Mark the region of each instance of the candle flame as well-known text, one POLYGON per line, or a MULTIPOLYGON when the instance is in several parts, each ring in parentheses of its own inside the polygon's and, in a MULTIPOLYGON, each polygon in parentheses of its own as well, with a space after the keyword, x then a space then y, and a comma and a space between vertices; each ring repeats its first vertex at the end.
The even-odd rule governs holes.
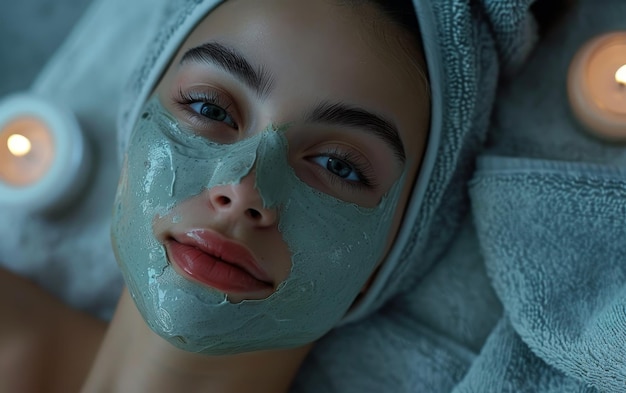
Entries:
POLYGON ((626 64, 624 64, 618 69, 615 75, 615 78, 618 83, 626 86, 626 64))
POLYGON ((7 146, 11 154, 15 156, 20 157, 27 155, 31 151, 32 147, 31 141, 26 137, 22 135, 18 134, 14 134, 8 137, 7 146))

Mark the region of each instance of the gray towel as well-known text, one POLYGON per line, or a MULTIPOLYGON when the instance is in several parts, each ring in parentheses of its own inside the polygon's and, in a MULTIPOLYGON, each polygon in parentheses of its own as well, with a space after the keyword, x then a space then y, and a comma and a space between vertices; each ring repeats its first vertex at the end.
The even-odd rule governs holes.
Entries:
POLYGON ((478 170, 470 187, 477 230, 488 273, 506 314, 492 333, 479 357, 455 392, 626 392, 626 202, 626 145, 601 141, 588 134, 571 113, 566 97, 565 82, 568 64, 579 47, 588 39, 611 30, 626 30, 626 3, 620 0, 591 1, 583 0, 538 48, 524 70, 502 88, 486 155, 479 160, 478 170))

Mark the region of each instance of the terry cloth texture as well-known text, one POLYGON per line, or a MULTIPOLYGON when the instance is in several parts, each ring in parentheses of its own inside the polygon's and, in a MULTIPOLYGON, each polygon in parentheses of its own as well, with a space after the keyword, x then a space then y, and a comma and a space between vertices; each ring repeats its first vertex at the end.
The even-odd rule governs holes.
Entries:
POLYGON ((471 184, 471 195, 477 231, 488 272, 505 314, 456 392, 626 392, 626 205, 626 145, 603 141, 590 135, 576 119, 568 105, 566 86, 567 68, 577 50, 588 40, 601 34, 617 30, 626 31, 626 3, 620 0, 581 0, 568 16, 538 47, 523 72, 504 84, 499 95, 486 155, 480 158, 476 175, 471 184))

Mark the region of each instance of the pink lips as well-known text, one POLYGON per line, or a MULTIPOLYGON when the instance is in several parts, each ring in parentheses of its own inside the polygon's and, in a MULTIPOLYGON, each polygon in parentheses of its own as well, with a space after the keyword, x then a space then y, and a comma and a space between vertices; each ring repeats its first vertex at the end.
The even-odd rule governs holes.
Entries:
POLYGON ((173 239, 165 243, 169 260, 177 269, 176 270, 196 281, 226 293, 243 293, 273 290, 272 280, 260 266, 250 252, 244 247, 212 231, 206 230, 194 230, 180 235, 174 235, 173 239))

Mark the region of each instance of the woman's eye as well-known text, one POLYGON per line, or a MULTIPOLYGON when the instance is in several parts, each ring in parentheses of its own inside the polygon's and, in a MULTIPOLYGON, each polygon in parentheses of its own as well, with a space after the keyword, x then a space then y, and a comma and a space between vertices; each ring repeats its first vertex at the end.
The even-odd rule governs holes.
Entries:
POLYGON ((179 108, 179 112, 182 118, 187 120, 187 123, 191 125, 193 130, 202 135, 209 135, 216 137, 215 131, 221 133, 224 129, 222 125, 234 130, 238 130, 236 105, 228 93, 217 89, 195 90, 184 90, 180 87, 176 96, 171 97, 173 104, 179 108), (236 109, 231 110, 231 106, 236 109))
POLYGON ((363 180, 356 169, 352 165, 345 161, 335 157, 322 155, 312 158, 311 160, 322 167, 326 168, 330 172, 334 175, 346 180, 356 182, 362 182, 363 180))
POLYGON ((189 104, 190 108, 197 113, 211 120, 224 123, 233 128, 238 128, 234 120, 229 114, 227 110, 217 105, 205 102, 194 102, 189 104))

